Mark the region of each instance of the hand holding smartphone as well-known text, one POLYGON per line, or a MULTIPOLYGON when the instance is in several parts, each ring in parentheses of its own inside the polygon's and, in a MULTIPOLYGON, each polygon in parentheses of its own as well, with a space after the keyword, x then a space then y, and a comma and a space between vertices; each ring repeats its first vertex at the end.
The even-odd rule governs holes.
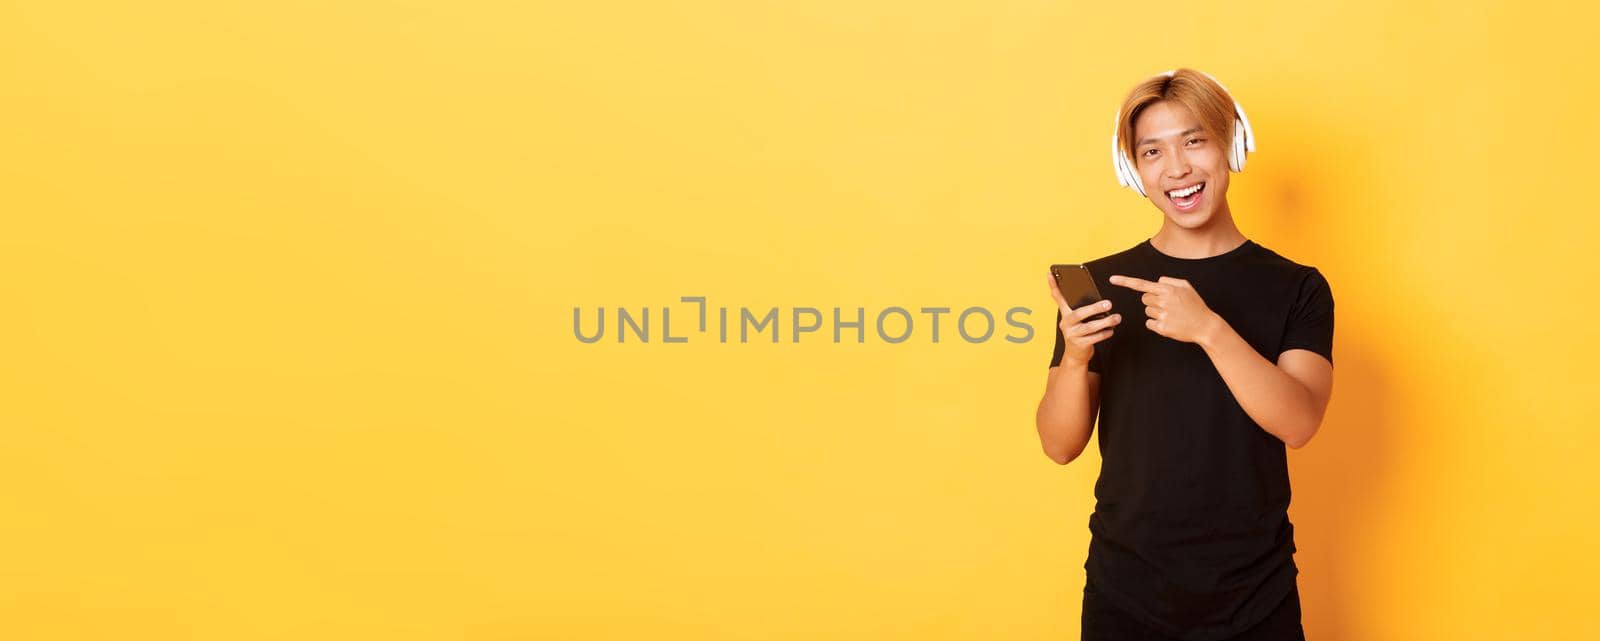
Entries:
POLYGON ((1111 327, 1120 323, 1120 314, 1111 314, 1109 310, 1111 303, 1100 294, 1087 267, 1080 264, 1056 264, 1051 266, 1051 281, 1052 295, 1060 308, 1062 318, 1059 326, 1065 339, 1067 355, 1075 361, 1086 362, 1093 354, 1093 345, 1111 336, 1111 327))
MULTIPOLYGON (((1104 300, 1100 294, 1087 267, 1080 264, 1054 264, 1050 269, 1058 290, 1066 304, 1073 310, 1104 300)), ((1082 320, 1087 321, 1098 320, 1106 316, 1108 312, 1100 312, 1082 320)), ((1071 310, 1063 310, 1063 316, 1071 310)))

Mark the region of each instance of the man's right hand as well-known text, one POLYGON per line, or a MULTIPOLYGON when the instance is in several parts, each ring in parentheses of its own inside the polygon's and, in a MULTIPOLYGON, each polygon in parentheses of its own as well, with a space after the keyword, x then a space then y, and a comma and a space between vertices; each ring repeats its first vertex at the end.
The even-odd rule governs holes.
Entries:
POLYGON ((1108 299, 1074 309, 1067 304, 1053 277, 1047 274, 1051 295, 1058 306, 1061 314, 1060 329, 1065 340, 1065 349, 1062 359, 1062 364, 1077 364, 1086 366, 1093 354, 1093 345, 1112 336, 1113 330, 1109 328, 1120 323, 1120 314, 1111 314, 1103 318, 1089 322, 1084 322, 1085 318, 1108 311, 1112 302, 1108 299))

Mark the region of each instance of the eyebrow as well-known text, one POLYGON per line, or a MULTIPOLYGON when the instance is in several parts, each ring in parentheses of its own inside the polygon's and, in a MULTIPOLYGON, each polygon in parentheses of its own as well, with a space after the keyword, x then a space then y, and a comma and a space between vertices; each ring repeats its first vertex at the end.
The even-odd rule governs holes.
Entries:
MULTIPOLYGON (((1186 130, 1176 135, 1176 137, 1182 137, 1192 133, 1202 132, 1203 128, 1198 126, 1186 130)), ((1138 143, 1135 148, 1140 147, 1152 143, 1159 141, 1155 138, 1146 138, 1138 143)))

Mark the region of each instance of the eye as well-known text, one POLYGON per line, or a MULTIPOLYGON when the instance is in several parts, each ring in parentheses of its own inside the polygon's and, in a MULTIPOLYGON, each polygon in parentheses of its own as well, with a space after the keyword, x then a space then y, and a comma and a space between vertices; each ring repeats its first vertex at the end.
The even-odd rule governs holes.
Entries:
POLYGON ((1192 138, 1187 142, 1193 143, 1197 143, 1202 142, 1206 139, 1202 138, 1192 138))
POLYGON ((1155 153, 1159 150, 1152 148, 1144 151, 1142 155, 1148 157, 1153 153, 1155 153))

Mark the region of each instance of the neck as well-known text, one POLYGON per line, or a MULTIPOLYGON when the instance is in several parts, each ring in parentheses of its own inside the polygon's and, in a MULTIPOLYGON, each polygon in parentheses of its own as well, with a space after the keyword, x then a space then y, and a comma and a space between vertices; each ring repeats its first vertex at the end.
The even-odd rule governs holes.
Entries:
POLYGON ((1227 203, 1224 199, 1205 224, 1199 227, 1189 228, 1174 224, 1170 218, 1164 217, 1162 227, 1151 239, 1151 243, 1164 254, 1182 258, 1204 258, 1224 253, 1241 245, 1247 239, 1236 226, 1227 203))

